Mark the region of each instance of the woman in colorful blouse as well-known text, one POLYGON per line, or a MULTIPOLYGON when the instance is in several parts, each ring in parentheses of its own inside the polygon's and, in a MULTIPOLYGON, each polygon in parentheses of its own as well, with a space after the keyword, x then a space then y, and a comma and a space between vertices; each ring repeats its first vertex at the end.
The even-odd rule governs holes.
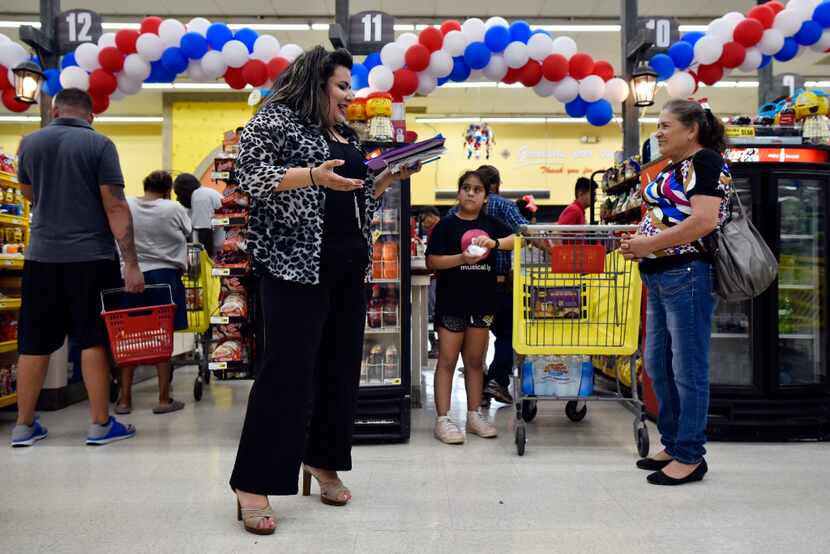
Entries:
POLYGON ((666 104, 661 113, 656 134, 662 155, 669 160, 669 165, 644 189, 644 198, 648 211, 636 235, 622 241, 621 250, 626 259, 639 259, 641 273, 648 292, 645 364, 659 404, 658 425, 664 449, 653 457, 637 461, 638 468, 655 472, 648 476, 648 483, 660 485, 677 485, 701 480, 709 468, 703 456, 709 399, 709 354, 711 322, 715 304, 713 259, 702 242, 725 221, 729 209, 728 198, 732 178, 721 154, 725 149, 724 127, 718 118, 698 103, 684 100, 673 100, 666 104))

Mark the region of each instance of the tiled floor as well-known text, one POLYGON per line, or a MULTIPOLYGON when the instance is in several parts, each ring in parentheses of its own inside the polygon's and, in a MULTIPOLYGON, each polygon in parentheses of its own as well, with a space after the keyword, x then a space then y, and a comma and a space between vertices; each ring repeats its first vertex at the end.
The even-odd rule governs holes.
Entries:
MULTIPOLYGON (((602 552, 662 553, 823 552, 830 551, 830 445, 817 443, 780 444, 712 443, 709 448, 710 474, 703 483, 674 489, 648 486, 643 472, 633 468, 636 457, 629 413, 616 405, 591 405, 587 419, 577 425, 566 420, 561 404, 545 404, 529 430, 528 453, 520 459, 514 451, 510 408, 491 409, 502 435, 490 442, 472 436, 464 446, 444 446, 431 438, 432 408, 414 411, 412 440, 406 444, 355 447, 355 471, 345 476, 356 497, 347 508, 324 507, 316 497, 272 498, 280 526, 275 536, 258 538, 242 532, 235 518, 235 505, 227 481, 234 458, 249 382, 211 383, 201 403, 191 402, 193 372, 179 370, 174 385, 178 397, 189 402, 184 411, 163 417, 150 414, 156 388, 153 380, 136 386, 136 411, 127 419, 140 429, 134 440, 99 448, 82 446, 87 418, 85 404, 43 415, 51 436, 31 449, 0 448, 0 552, 228 553, 232 552, 331 553, 602 552)), ((11 414, 0 414, 0 436, 6 441, 12 422, 11 414)), ((461 397, 454 406, 463 418, 461 397)))

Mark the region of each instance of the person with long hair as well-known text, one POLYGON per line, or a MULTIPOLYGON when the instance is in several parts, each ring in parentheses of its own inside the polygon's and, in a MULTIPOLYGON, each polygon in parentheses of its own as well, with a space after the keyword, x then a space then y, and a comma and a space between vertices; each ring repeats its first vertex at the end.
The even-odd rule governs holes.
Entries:
POLYGON ((713 260, 705 239, 725 221, 729 212, 730 173, 722 155, 726 147, 723 123, 711 111, 692 101, 672 100, 663 107, 658 122, 657 138, 661 153, 670 162, 643 191, 647 212, 635 236, 622 240, 621 251, 625 258, 639 260, 640 271, 647 289, 647 318, 645 368, 652 381, 659 408, 658 427, 664 449, 653 457, 639 460, 636 467, 653 472, 646 479, 654 485, 678 485, 702 480, 709 468, 704 458, 709 397, 709 365, 711 324, 715 305, 713 260))
POLYGON ((379 179, 366 169, 365 154, 354 132, 345 124, 346 109, 354 97, 351 87, 352 56, 342 49, 331 52, 317 46, 296 59, 282 74, 262 106, 242 131, 237 169, 241 188, 251 196, 248 248, 262 274, 258 284, 263 323, 259 331, 263 336, 259 370, 251 391, 244 425, 230 484, 237 496, 238 516, 247 531, 257 534, 273 534, 276 524, 267 496, 298 494, 298 471, 303 464, 303 494, 309 494, 312 476, 318 483, 322 503, 342 507, 353 497, 337 472, 352 470, 351 447, 366 316, 366 287, 371 247, 370 223, 382 195, 395 179, 407 179, 419 166, 379 179))

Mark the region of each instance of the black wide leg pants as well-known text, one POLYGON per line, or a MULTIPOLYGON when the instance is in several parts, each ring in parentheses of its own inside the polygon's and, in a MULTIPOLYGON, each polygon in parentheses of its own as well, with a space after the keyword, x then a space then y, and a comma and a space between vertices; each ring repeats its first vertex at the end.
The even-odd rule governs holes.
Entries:
POLYGON ((235 464, 230 482, 231 488, 262 495, 295 495, 298 491, 298 477, 301 463, 328 470, 347 471, 351 469, 351 446, 363 348, 366 311, 365 259, 326 260, 324 256, 320 285, 306 285, 285 281, 266 275, 259 280, 263 325, 263 349, 259 371, 252 388, 235 464))

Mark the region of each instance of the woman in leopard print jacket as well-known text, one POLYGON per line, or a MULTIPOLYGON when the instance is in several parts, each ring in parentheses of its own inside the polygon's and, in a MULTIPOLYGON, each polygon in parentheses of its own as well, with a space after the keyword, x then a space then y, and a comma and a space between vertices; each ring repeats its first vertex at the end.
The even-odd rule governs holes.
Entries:
POLYGON ((344 50, 329 52, 318 46, 298 58, 280 77, 267 101, 243 130, 237 168, 241 188, 252 196, 248 242, 256 264, 265 271, 258 285, 263 317, 259 372, 251 391, 243 430, 230 485, 236 491, 246 530, 259 534, 274 533, 275 521, 267 495, 297 495, 300 464, 304 465, 304 494, 308 494, 312 475, 319 483, 323 503, 344 506, 352 496, 336 472, 350 470, 353 421, 358 389, 366 311, 365 281, 370 255, 369 223, 383 193, 394 179, 408 178, 412 171, 380 179, 367 172, 362 149, 355 135, 345 124, 345 110, 353 98, 351 84, 352 57, 344 50))

